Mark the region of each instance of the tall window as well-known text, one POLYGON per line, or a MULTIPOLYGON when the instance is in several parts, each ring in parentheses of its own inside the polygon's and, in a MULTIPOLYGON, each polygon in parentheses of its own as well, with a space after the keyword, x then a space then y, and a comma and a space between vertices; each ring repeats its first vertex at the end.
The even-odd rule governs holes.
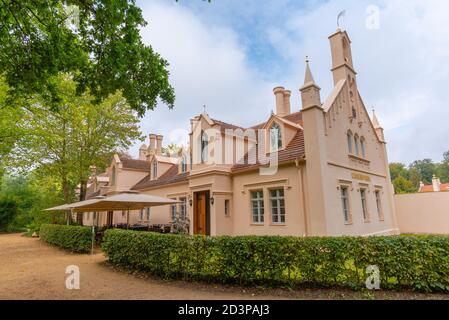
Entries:
POLYGON ((354 137, 355 152, 358 157, 359 155, 359 138, 357 134, 354 137))
POLYGON ((185 173, 187 170, 187 159, 185 155, 183 155, 181 159, 181 173, 185 173))
POLYGON ((365 221, 369 221, 369 216, 367 207, 366 190, 367 189, 360 189, 360 193, 361 199, 362 208, 363 216, 365 221))
POLYGON ((285 211, 284 190, 282 189, 276 189, 274 190, 270 190, 271 213, 272 219, 272 223, 285 223, 285 211))
POLYGON ((144 209, 140 209, 139 216, 139 221, 143 221, 144 219, 144 209))
POLYGON ((276 123, 273 123, 273 124, 270 129, 270 142, 271 152, 276 151, 282 148, 282 135, 280 126, 276 123))
POLYGON ((353 136, 351 131, 348 131, 347 134, 347 138, 348 152, 351 154, 353 151, 353 136))
POLYGON ((157 162, 155 159, 152 164, 152 179, 157 179, 157 162))
POLYGON ((224 206, 225 216, 229 216, 230 214, 230 201, 229 199, 225 199, 224 206))
POLYGON ((208 138, 207 134, 203 131, 201 133, 201 162, 203 163, 207 162, 208 158, 208 138))
POLYGON ((251 198, 252 218, 252 222, 260 224, 264 223, 264 207, 263 192, 264 191, 261 190, 257 191, 252 191, 251 194, 251 198))
POLYGON ((381 196, 381 192, 378 190, 376 190, 375 193, 376 203, 377 209, 379 220, 384 220, 383 210, 382 207, 381 196))
MULTIPOLYGON (((170 213, 171 219, 173 222, 176 218, 177 210, 177 205, 175 204, 171 204, 170 207, 170 213)), ((173 199, 171 200, 175 200, 177 199, 173 199)))
POLYGON ((178 199, 181 201, 180 206, 180 211, 179 209, 180 215, 180 217, 183 219, 185 219, 187 215, 187 214, 186 197, 182 197, 178 199))
POLYGON ((361 154, 364 159, 365 157, 365 138, 363 137, 362 136, 360 140, 361 154))
POLYGON ((146 209, 146 220, 149 221, 150 220, 151 208, 149 207, 147 208, 146 209))
POLYGON ((345 223, 350 223, 351 221, 349 203, 349 195, 348 190, 349 190, 347 186, 342 186, 340 187, 342 206, 344 218, 345 223))

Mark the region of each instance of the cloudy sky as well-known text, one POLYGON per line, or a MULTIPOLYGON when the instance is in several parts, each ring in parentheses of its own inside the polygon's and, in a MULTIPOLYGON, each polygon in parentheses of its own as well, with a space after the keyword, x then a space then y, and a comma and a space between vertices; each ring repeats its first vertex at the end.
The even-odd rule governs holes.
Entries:
MULTIPOLYGON (((274 108, 273 87, 281 85, 292 91, 292 111, 300 109, 299 89, 304 79, 304 56, 309 55, 315 80, 321 87, 322 101, 326 98, 332 88, 331 59, 328 38, 336 29, 336 19, 339 11, 347 10, 340 23, 347 31, 352 41, 353 60, 358 74, 358 86, 366 106, 375 109, 387 137, 390 161, 410 162, 416 159, 429 158, 440 162, 444 151, 449 150, 449 106, 446 98, 449 91, 449 29, 448 24, 449 0, 385 0, 373 1, 333 0, 329 1, 247 0, 214 0, 210 3, 199 0, 142 0, 138 2, 149 25, 142 30, 143 39, 170 63, 171 80, 177 97, 175 108, 170 110, 162 104, 143 118, 141 128, 144 134, 152 132, 163 134, 165 142, 181 142, 187 133, 190 117, 203 112, 203 104, 211 117, 244 126, 264 121, 274 108), (375 20, 375 10, 379 11, 379 19, 375 20)), ((138 143, 131 150, 132 155, 137 156, 138 143)))

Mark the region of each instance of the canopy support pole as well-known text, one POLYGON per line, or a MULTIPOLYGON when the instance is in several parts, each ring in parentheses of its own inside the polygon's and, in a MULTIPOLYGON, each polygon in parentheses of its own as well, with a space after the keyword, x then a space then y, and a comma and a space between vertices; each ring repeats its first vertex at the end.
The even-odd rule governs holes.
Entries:
POLYGON ((127 229, 129 229, 129 217, 130 211, 129 213, 129 208, 128 206, 127 215, 127 229))

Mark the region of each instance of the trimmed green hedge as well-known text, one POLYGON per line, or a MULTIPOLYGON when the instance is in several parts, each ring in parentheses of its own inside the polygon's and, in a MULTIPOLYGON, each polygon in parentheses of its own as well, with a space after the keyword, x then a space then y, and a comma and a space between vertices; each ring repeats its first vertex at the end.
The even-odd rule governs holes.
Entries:
POLYGON ((48 243, 74 252, 85 253, 90 252, 92 243, 92 232, 90 227, 77 226, 73 226, 50 224, 41 224, 39 235, 40 239, 48 243))
POLYGON ((321 238, 271 237, 250 236, 246 237, 208 237, 173 235, 113 229, 107 230, 103 239, 102 248, 112 263, 129 268, 143 270, 158 276, 177 279, 203 280, 226 283, 235 283, 247 285, 261 284, 271 286, 285 285, 289 286, 326 287, 339 286, 359 289, 364 287, 367 276, 365 272, 367 265, 377 265, 380 271, 381 289, 393 289, 410 288, 421 291, 449 291, 449 237, 436 236, 416 237, 333 237, 321 238))

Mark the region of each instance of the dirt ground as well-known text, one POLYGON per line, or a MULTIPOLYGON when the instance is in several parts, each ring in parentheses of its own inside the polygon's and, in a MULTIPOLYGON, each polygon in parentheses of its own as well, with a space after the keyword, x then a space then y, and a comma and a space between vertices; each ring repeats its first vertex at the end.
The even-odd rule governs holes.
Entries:
POLYGON ((295 291, 279 289, 246 288, 179 281, 166 281, 140 275, 135 275, 117 270, 110 266, 101 252, 97 252, 93 255, 81 254, 72 254, 41 242, 37 239, 24 237, 18 234, 0 234, 0 299, 177 299, 181 300, 190 299, 225 299, 234 300, 257 299, 403 299, 449 299, 449 295, 436 294, 428 295, 409 292, 404 293, 380 291, 374 292, 355 292, 343 290, 301 290, 295 291), (80 270, 80 290, 69 290, 65 288, 66 267, 70 265, 77 265, 80 270))

